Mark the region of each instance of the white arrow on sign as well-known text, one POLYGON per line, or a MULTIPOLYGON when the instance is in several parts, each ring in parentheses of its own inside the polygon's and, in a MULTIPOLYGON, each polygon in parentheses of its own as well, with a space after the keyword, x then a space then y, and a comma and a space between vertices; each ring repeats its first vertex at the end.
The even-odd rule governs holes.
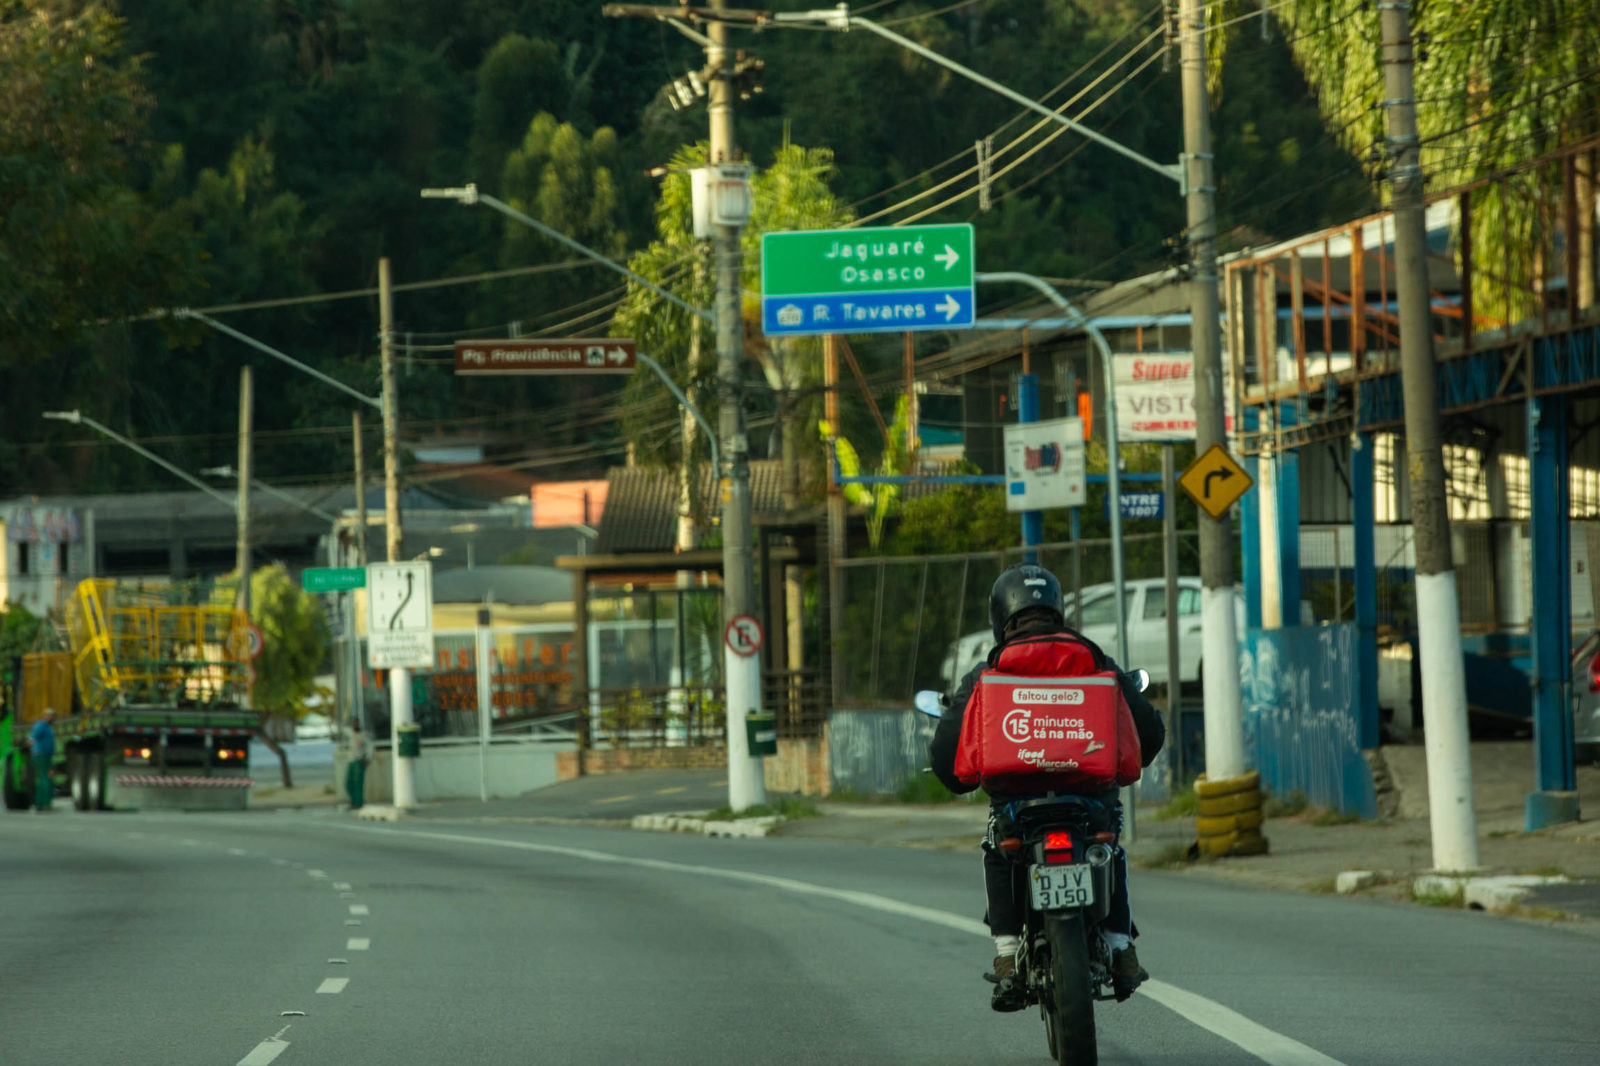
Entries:
POLYGON ((947 322, 952 320, 961 310, 961 305, 947 292, 942 303, 936 305, 936 310, 942 311, 945 314, 947 322))
POLYGON ((625 350, 618 347, 613 347, 607 353, 607 357, 610 362, 617 365, 621 365, 627 361, 628 354, 625 350))
POLYGON ((938 254, 933 257, 936 261, 943 263, 947 271, 953 267, 960 258, 959 254, 947 243, 943 253, 938 254))

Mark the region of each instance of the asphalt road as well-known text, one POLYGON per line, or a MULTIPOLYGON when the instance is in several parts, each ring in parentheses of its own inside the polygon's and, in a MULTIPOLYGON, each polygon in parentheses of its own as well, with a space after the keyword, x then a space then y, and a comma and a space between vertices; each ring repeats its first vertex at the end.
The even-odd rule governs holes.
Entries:
MULTIPOLYGON (((1046 1058, 1038 1014, 993 1015, 979 974, 993 952, 979 925, 979 871, 971 854, 865 847, 806 839, 724 840, 599 828, 518 824, 364 823, 330 810, 300 813, 12 815, 0 818, 0 1058, 9 1066, 97 1063, 223 1064, 796 1063, 1041 1064, 1046 1058)), ((1262 892, 1139 870, 1134 887, 1141 953, 1157 980, 1132 1002, 1099 1009, 1103 1063, 1465 1066, 1513 1061, 1590 1066, 1600 1060, 1593 936, 1563 928, 1364 900, 1262 892)))

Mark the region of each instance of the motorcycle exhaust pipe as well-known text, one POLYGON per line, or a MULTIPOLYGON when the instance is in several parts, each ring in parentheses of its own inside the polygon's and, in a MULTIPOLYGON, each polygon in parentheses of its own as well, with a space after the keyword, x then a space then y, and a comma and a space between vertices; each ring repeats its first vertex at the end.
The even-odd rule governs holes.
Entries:
POLYGON ((1096 867, 1103 867, 1110 863, 1112 856, 1112 850, 1107 844, 1097 843, 1090 846, 1087 850, 1085 856, 1090 865, 1096 867))

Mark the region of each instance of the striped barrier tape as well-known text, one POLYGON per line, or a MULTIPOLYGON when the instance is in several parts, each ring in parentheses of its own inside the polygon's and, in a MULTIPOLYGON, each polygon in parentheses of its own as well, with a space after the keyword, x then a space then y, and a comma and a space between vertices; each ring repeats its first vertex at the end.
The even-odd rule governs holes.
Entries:
POLYGON ((254 783, 252 778, 217 777, 197 777, 158 775, 117 775, 116 784, 127 787, 201 787, 224 788, 248 788, 254 783))

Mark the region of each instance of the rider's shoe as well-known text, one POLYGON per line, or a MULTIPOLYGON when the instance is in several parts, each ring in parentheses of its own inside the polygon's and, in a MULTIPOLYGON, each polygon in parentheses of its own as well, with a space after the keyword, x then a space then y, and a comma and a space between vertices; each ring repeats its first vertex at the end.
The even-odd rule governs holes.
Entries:
POLYGON ((1140 965, 1135 948, 1131 944, 1127 947, 1111 954, 1111 970, 1113 989, 1118 1002, 1124 1001, 1131 996, 1137 987, 1150 977, 1148 972, 1140 965))
POLYGON ((1012 1012, 1024 1009, 1026 1005, 1023 986, 1016 971, 1016 961, 1013 955, 997 955, 994 960, 992 973, 985 974, 985 978, 996 985, 991 1000, 991 1008, 998 1012, 1012 1012))

